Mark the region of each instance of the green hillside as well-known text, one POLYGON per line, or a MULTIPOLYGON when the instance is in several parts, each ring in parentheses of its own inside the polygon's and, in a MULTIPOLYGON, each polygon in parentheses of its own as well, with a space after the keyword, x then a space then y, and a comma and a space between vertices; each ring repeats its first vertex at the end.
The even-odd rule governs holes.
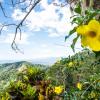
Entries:
POLYGON ((99 100, 100 98, 100 72, 99 67, 100 69, 100 64, 95 55, 93 52, 87 50, 83 50, 82 52, 77 53, 74 55, 67 58, 62 58, 53 65, 50 67, 48 67, 40 65, 33 65, 29 63, 25 62, 20 62, 9 64, 3 64, 1 67, 1 71, 2 69, 1 75, 2 75, 0 79, 2 82, 2 80, 6 82, 10 80, 11 82, 10 83, 5 90, 1 95, 2 100, 99 100), (5 74, 2 73, 4 72, 5 74))
POLYGON ((0 64, 0 91, 2 91, 9 85, 10 81, 15 81, 19 73, 24 70, 28 68, 28 66, 37 67, 45 68, 46 66, 38 64, 33 64, 29 62, 23 61, 18 62, 10 63, 0 64))

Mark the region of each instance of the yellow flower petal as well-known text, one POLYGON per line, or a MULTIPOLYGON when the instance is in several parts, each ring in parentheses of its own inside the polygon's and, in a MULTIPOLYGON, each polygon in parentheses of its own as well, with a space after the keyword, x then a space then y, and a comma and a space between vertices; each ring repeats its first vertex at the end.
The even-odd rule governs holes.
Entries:
POLYGON ((88 46, 88 42, 86 38, 86 36, 82 36, 81 41, 81 45, 84 47, 88 46))
POLYGON ((98 29, 100 29, 100 23, 99 22, 95 20, 92 20, 88 23, 88 27, 93 31, 97 32, 98 29))
POLYGON ((83 35, 85 35, 88 30, 89 30, 87 26, 88 25, 81 25, 83 26, 79 26, 76 30, 77 33, 83 35))
POLYGON ((68 66, 69 64, 69 67, 71 67, 73 66, 73 62, 69 62, 68 66))
POLYGON ((94 51, 100 51, 100 23, 99 22, 95 20, 91 20, 88 24, 89 25, 83 25, 78 27, 76 31, 77 33, 81 35, 81 42, 82 46, 86 47, 85 46, 91 47, 90 48, 94 51))
POLYGON ((44 95, 43 95, 39 93, 39 95, 38 99, 41 100, 45 100, 45 99, 44 95))
POLYGON ((95 98, 96 96, 96 94, 93 90, 90 94, 91 98, 95 98))
POLYGON ((58 87, 55 87, 54 92, 59 95, 63 90, 64 89, 60 86, 56 86, 58 87))
POLYGON ((77 84, 77 88, 80 90, 82 90, 82 85, 79 81, 77 84))
POLYGON ((94 51, 100 51, 100 42, 97 38, 91 39, 93 38, 88 38, 89 47, 94 51))
POLYGON ((88 36, 84 36, 83 38, 82 36, 81 42, 82 46, 86 47, 84 46, 86 46, 90 47, 93 51, 100 51, 100 40, 96 38, 98 38, 99 37, 92 38, 88 36))

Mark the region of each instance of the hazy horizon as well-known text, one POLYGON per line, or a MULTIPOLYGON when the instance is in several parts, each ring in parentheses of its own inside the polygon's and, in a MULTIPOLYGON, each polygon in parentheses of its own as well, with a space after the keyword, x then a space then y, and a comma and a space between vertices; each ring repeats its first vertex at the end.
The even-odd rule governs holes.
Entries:
POLYGON ((29 59, 15 60, 0 60, 0 64, 9 63, 13 63, 17 62, 24 61, 30 62, 34 64, 43 64, 50 65, 55 63, 56 61, 61 59, 61 57, 48 57, 46 58, 39 58, 33 59, 29 59))

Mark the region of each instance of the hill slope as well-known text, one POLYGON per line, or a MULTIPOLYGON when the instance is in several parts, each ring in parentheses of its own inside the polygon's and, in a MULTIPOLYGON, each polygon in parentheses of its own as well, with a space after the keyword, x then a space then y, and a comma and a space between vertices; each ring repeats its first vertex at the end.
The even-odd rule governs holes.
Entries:
POLYGON ((29 62, 23 61, 19 61, 21 62, 10 63, 0 64, 0 91, 4 90, 4 88, 8 86, 10 81, 16 80, 17 76, 20 71, 22 71, 29 66, 31 66, 35 67, 33 66, 38 67, 46 67, 46 66, 38 64, 35 64, 35 65, 29 62))
MULTIPOLYGON (((13 82, 8 86, 8 90, 3 91, 5 92, 3 97, 6 98, 7 95, 5 91, 8 91, 8 96, 18 98, 20 97, 20 99, 13 99, 16 100, 34 100, 32 99, 36 97, 36 98, 40 98, 41 96, 44 98, 50 96, 49 94, 48 96, 49 91, 51 93, 51 97, 56 99, 56 94, 57 94, 55 91, 57 87, 58 88, 59 87, 59 89, 64 89, 64 91, 60 92, 63 94, 58 96, 62 98, 72 98, 68 100, 75 100, 73 99, 77 98, 77 100, 92 100, 96 99, 99 100, 100 94, 100 73, 99 66, 100 68, 100 63, 99 59, 96 58, 94 53, 87 50, 84 50, 84 51, 77 53, 74 55, 67 58, 63 58, 55 63, 55 64, 48 68, 44 66, 37 64, 39 65, 31 65, 30 63, 26 62, 20 62, 8 64, 4 64, 1 66, 2 72, 5 71, 5 74, 2 73, 2 75, 4 79, 1 79, 5 82, 12 80, 17 80, 13 82), (20 75, 19 75, 16 73, 21 72, 20 75), (66 91, 68 92, 67 95, 63 95, 67 92, 66 91), (41 70, 41 68, 43 68, 45 67, 45 69, 41 70), (37 67, 42 67, 38 69, 37 67), (17 76, 18 75, 18 78, 16 78, 17 76), (95 95, 92 94, 94 93, 95 95)), ((0 86, 3 87, 3 86, 5 87, 0 89, 3 90, 7 86, 5 83, 5 86, 1 80, 1 82, 3 85, 0 86)), ((54 99, 49 98, 48 100, 52 100, 54 99)), ((35 100, 41 100, 39 99, 34 99, 35 100)), ((58 92, 58 89, 57 89, 57 93, 58 92)), ((3 93, 2 91, 1 95, 3 93)))
POLYGON ((94 53, 87 50, 83 50, 85 51, 77 53, 76 54, 70 57, 70 56, 67 58, 63 58, 59 61, 58 61, 51 67, 50 68, 47 72, 49 77, 50 77, 54 80, 58 80, 58 84, 63 84, 64 78, 64 74, 72 73, 74 77, 74 79, 76 82, 77 78, 76 80, 75 78, 79 77, 79 80, 82 81, 88 81, 92 80, 92 81, 96 79, 97 78, 99 78, 100 74, 100 72, 99 67, 100 69, 100 63, 96 58, 94 53))

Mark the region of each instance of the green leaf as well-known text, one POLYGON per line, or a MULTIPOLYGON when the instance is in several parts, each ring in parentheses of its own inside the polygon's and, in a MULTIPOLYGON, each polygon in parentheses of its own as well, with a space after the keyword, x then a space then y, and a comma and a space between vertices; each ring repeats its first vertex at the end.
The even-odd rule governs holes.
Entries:
POLYGON ((72 22, 71 23, 71 24, 76 23, 77 19, 77 17, 73 18, 72 22))
POLYGON ((74 23, 79 25, 83 22, 84 18, 82 15, 81 17, 77 17, 73 18, 72 22, 70 23, 74 24, 74 23))
POLYGON ((65 36, 65 41, 74 33, 76 32, 76 27, 74 27, 69 33, 69 35, 65 36))
POLYGON ((96 52, 97 51, 92 51, 95 53, 96 57, 100 57, 100 51, 96 52))
POLYGON ((72 42, 71 47, 73 51, 74 53, 75 51, 75 49, 74 48, 77 41, 79 37, 79 35, 77 35, 77 37, 73 39, 73 44, 72 42))
POLYGON ((74 10, 75 12, 76 13, 81 14, 81 7, 79 3, 74 10))
POLYGON ((86 14, 85 19, 85 24, 89 24, 87 23, 98 15, 100 14, 100 10, 95 10, 91 9, 93 10, 90 9, 88 10, 86 10, 85 13, 86 14))

